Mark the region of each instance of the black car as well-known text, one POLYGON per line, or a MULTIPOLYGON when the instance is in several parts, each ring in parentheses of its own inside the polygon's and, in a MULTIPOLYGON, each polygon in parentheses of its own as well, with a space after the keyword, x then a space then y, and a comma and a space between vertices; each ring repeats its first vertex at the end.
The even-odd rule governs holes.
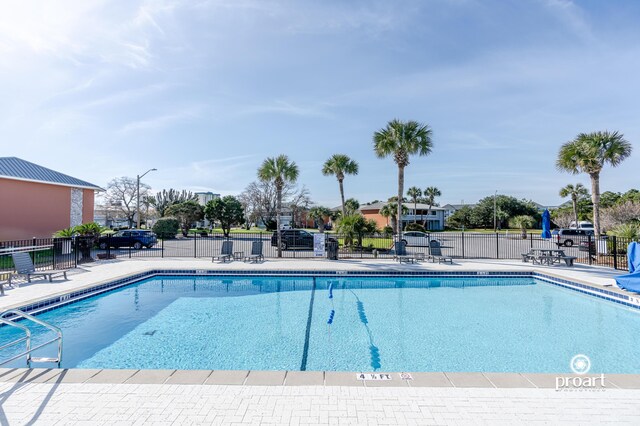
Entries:
MULTIPOLYGON (((280 230, 282 242, 281 248, 285 250, 289 248, 298 248, 313 249, 314 242, 314 238, 312 234, 304 230, 296 229, 289 230, 280 230)), ((275 231, 271 238, 271 246, 277 247, 278 241, 277 233, 275 231)), ((329 242, 336 242, 338 241, 334 238, 326 236, 325 239, 325 244, 329 242)))
POLYGON ((141 249, 142 247, 151 248, 157 243, 157 238, 155 233, 147 230, 123 230, 111 235, 101 236, 98 241, 98 245, 100 249, 107 249, 107 247, 117 248, 124 247, 132 247, 135 249, 141 249))

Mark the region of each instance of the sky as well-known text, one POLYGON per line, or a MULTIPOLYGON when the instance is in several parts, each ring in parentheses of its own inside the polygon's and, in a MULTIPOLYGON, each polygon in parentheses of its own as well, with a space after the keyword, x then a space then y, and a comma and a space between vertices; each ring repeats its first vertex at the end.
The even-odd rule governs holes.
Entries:
MULTIPOLYGON (((398 0, 394 1, 218 0, 127 0, 61 1, 3 0, 0 13, 0 156, 16 156, 104 187, 115 177, 134 176, 157 167, 142 180, 156 191, 170 188, 238 195, 256 176, 256 171, 265 158, 285 154, 300 167, 299 184, 307 186, 315 203, 332 207, 340 204, 337 180, 321 175, 322 163, 334 153, 348 154, 360 164, 360 174, 345 178, 345 194, 362 202, 386 199, 397 192, 397 168, 391 158, 378 159, 373 152, 372 134, 394 118, 425 123, 433 129, 433 152, 427 157, 413 157, 405 172, 405 188, 436 186, 442 191, 439 203, 472 203, 496 191, 551 206, 562 203, 557 191, 569 182, 589 185, 588 177, 557 172, 554 163, 559 147, 582 131, 619 130, 635 147, 640 139, 640 2, 584 0, 398 0)), ((639 149, 619 167, 603 170, 600 190, 625 191, 638 185, 639 149)))

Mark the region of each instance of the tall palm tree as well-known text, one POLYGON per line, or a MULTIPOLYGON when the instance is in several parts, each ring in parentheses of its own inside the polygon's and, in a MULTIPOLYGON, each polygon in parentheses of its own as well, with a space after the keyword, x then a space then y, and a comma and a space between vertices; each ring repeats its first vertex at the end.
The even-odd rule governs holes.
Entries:
POLYGON ((600 173, 606 163, 615 168, 632 153, 632 146, 619 132, 599 131, 590 133, 581 133, 574 139, 562 145, 560 149, 556 163, 557 168, 562 171, 566 171, 573 174, 586 173, 590 176, 592 189, 591 194, 593 207, 594 230, 596 238, 600 238, 600 191, 599 187, 600 173))
POLYGON ((422 192, 420 188, 413 186, 414 187, 410 187, 407 191, 407 195, 411 200, 414 204, 414 223, 417 223, 417 205, 418 199, 422 196, 422 192))
POLYGON ((424 195, 427 199, 428 205, 429 205, 427 213, 427 219, 423 222, 423 226, 427 229, 427 223, 429 215, 433 205, 435 202, 435 198, 440 196, 442 195, 440 190, 436 187, 427 187, 424 191, 424 195))
MULTIPOLYGON (((374 133, 373 139, 374 143, 374 151, 379 158, 384 158, 392 155, 398 168, 398 190, 397 194, 398 200, 402 200, 404 189, 404 169, 410 164, 410 156, 417 154, 421 156, 425 156, 431 153, 433 144, 431 139, 432 131, 428 125, 419 123, 415 121, 409 121, 405 122, 395 119, 388 123, 386 127, 374 133)), ((402 202, 399 202, 397 206, 398 227, 397 231, 399 240, 402 236, 402 202)))
POLYGON ((285 155, 280 155, 274 158, 270 157, 264 160, 258 171, 258 178, 264 182, 273 182, 276 189, 276 216, 278 248, 278 257, 282 257, 281 213, 282 195, 283 189, 286 183, 292 183, 297 180, 299 173, 298 166, 285 155))
POLYGON ((325 176, 332 175, 336 176, 339 183, 340 195, 341 195, 342 217, 346 215, 343 181, 346 174, 353 175, 357 175, 359 170, 358 163, 346 155, 342 154, 335 154, 326 161, 323 166, 322 172, 325 176))
POLYGON ((559 195, 564 198, 567 197, 571 198, 576 226, 577 228, 579 223, 578 212, 578 201, 588 196, 589 194, 588 190, 581 184, 579 183, 575 185, 569 184, 564 187, 559 191, 559 195))

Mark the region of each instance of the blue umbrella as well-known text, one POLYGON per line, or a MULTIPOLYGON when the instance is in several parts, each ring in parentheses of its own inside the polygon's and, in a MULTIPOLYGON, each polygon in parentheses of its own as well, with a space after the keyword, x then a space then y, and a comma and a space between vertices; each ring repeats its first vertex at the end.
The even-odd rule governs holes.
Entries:
POLYGON ((545 210, 542 215, 542 230, 541 237, 545 239, 551 238, 550 225, 550 214, 547 208, 545 210))

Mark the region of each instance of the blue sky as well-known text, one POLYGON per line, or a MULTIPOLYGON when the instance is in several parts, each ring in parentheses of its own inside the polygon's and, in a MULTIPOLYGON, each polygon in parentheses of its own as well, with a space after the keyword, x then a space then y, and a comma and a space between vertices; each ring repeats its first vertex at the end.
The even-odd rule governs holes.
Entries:
MULTIPOLYGON (((0 15, 0 136, 3 156, 17 156, 103 186, 114 176, 134 176, 152 167, 159 169, 144 179, 153 189, 174 188, 237 194, 255 178, 258 165, 267 157, 285 153, 301 167, 299 183, 307 186, 316 202, 330 206, 339 204, 337 182, 319 172, 325 159, 336 152, 348 154, 360 163, 360 175, 345 180, 346 195, 362 202, 388 198, 396 192, 396 167, 391 159, 377 160, 372 149, 372 134, 393 118, 418 120, 433 127, 434 151, 429 157, 414 158, 406 171, 405 186, 440 187, 442 203, 472 202, 495 191, 552 205, 562 202, 556 192, 567 183, 588 182, 587 177, 558 173, 553 165, 559 146, 580 132, 609 129, 621 131, 634 146, 640 139, 640 25, 640 1, 498 0, 346 1, 198 0, 41 1, 4 0, 0 15)), ((622 166, 602 172, 602 190, 624 191, 639 184, 633 175, 640 165, 640 152, 635 152, 622 166)))

